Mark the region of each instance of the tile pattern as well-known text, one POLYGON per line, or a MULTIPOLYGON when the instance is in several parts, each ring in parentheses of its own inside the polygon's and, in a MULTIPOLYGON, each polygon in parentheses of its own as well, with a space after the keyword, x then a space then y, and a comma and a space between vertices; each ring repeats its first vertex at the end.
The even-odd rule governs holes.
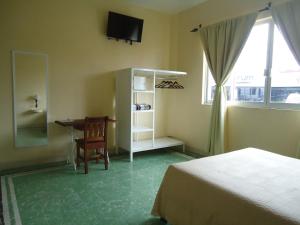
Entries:
POLYGON ((83 164, 76 173, 70 165, 56 169, 12 178, 15 190, 17 202, 22 222, 22 225, 100 225, 160 225, 164 224, 157 218, 151 217, 150 212, 157 192, 165 171, 170 164, 188 160, 184 157, 175 153, 162 151, 136 154, 133 163, 128 162, 128 156, 112 158, 109 170, 105 171, 103 165, 98 165, 91 162, 89 165, 89 175, 83 175, 83 164))

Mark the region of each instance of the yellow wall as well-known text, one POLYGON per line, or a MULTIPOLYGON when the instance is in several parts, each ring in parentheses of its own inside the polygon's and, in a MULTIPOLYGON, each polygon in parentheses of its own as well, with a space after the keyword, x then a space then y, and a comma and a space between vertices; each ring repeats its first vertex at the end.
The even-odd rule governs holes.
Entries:
MULTIPOLYGON (((168 101, 168 115, 167 134, 182 138, 193 152, 203 154, 207 153, 209 124, 211 106, 201 104, 202 92, 203 59, 202 50, 198 34, 189 32, 192 28, 197 26, 201 23, 203 26, 248 13, 264 7, 268 1, 252 0, 253 1, 230 0, 223 1, 217 0, 210 0, 205 3, 193 8, 180 13, 173 23, 178 23, 178 33, 177 42, 178 50, 177 59, 172 60, 178 62, 178 69, 183 70, 188 72, 188 77, 181 81, 185 86, 185 91, 171 91, 168 101)), ((300 140, 300 111, 265 109, 257 109, 234 107, 228 109, 227 120, 227 132, 226 149, 229 150, 239 149, 252 146, 291 156, 295 156, 300 140)), ((275 4, 282 1, 273 1, 275 4)))
POLYGON ((239 149, 252 146, 268 150, 277 153, 294 157, 297 155, 297 148, 300 152, 300 111, 265 109, 257 109, 234 107, 230 107, 228 115, 228 139, 229 149, 239 149))
MULTIPOLYGON (((69 147, 69 137, 67 130, 54 124, 54 120, 70 118, 81 118, 85 116, 105 115, 114 116, 114 70, 130 67, 143 67, 169 69, 170 41, 170 16, 136 7, 112 0, 25 0, 0 1, 0 27, 1 31, 0 40, 0 106, 1 110, 0 127, 0 169, 16 167, 45 162, 64 159, 66 151, 69 147), (49 77, 48 81, 49 91, 49 145, 44 147, 17 149, 13 146, 12 90, 11 53, 12 49, 46 53, 49 57, 49 77), (135 44, 131 46, 121 41, 107 40, 105 34, 108 10, 110 10, 144 19, 144 30, 141 44, 135 44)), ((110 124, 109 131, 110 148, 113 148, 114 127, 110 124)))

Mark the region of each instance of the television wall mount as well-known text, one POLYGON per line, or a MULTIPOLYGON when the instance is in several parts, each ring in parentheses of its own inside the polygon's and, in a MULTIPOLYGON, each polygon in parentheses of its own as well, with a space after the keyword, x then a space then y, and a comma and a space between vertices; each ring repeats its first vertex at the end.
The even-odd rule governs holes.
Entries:
POLYGON ((133 45, 133 41, 131 40, 121 39, 109 37, 107 37, 109 41, 110 40, 116 40, 117 41, 122 40, 126 43, 130 43, 128 44, 133 45))

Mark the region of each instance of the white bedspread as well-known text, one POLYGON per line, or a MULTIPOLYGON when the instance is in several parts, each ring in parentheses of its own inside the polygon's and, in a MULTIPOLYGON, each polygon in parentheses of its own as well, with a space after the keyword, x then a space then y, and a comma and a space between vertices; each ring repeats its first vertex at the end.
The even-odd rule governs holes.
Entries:
POLYGON ((285 225, 300 224, 300 161, 295 159, 253 148, 245 149, 224 154, 171 165, 166 172, 165 176, 156 197, 152 212, 153 215, 165 218, 171 225, 285 225))

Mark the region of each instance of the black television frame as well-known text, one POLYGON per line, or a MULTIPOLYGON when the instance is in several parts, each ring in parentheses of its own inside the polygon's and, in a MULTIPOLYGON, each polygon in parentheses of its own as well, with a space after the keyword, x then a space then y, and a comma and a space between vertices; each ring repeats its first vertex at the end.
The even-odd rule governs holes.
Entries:
POLYGON ((109 39, 113 39, 120 40, 118 39, 124 40, 127 42, 129 41, 131 45, 134 41, 140 43, 142 40, 143 26, 144 20, 139 18, 133 17, 118 13, 110 11, 108 13, 108 17, 106 35, 109 39), (129 32, 130 25, 132 26, 133 24, 137 26, 138 27, 138 31, 137 38, 135 39, 130 38, 131 34, 125 32, 129 32), (127 29, 124 28, 126 27, 120 27, 126 25, 127 25, 127 29))

